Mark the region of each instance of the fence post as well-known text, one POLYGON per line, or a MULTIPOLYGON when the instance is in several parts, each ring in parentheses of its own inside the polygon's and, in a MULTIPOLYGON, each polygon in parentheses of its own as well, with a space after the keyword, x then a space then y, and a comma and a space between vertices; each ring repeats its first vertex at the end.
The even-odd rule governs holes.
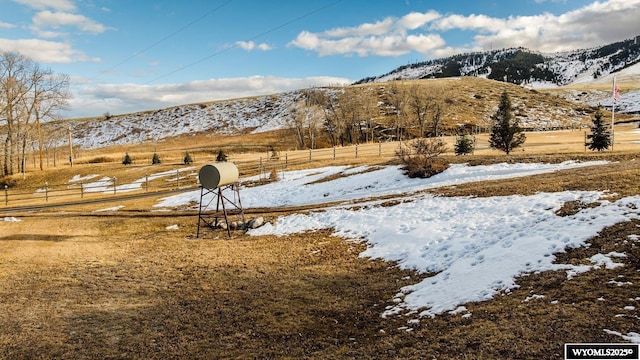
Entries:
POLYGON ((259 169, 259 180, 262 181, 263 177, 262 179, 264 168, 262 157, 260 157, 259 169))
POLYGON ((179 180, 180 180, 179 173, 179 169, 177 169, 176 172, 176 185, 177 187, 175 188, 179 189, 180 185, 179 180))
POLYGON ((355 158, 358 158, 358 144, 355 144, 355 158))
POLYGON ((335 162, 336 158, 336 147, 334 144, 333 149, 333 159, 335 162))
POLYGON ((378 144, 379 146, 378 145, 379 154, 379 158, 381 155, 381 143, 379 140, 378 144))
POLYGON ((147 193, 149 190, 149 183, 148 176, 149 178, 148 174, 145 174, 145 189, 147 193))
POLYGON ((80 186, 81 200, 83 197, 84 190, 83 187, 83 182, 80 182, 80 186))
POLYGON ((116 192, 116 188, 117 178, 115 176, 112 178, 113 184, 113 193, 115 196, 116 192))
POLYGON ((6 185, 4 186, 5 198, 5 206, 8 206, 8 185, 6 185))
POLYGON ((312 161, 312 149, 309 149, 309 161, 312 161))
POLYGON ((48 202, 48 182, 45 182, 45 202, 48 202))
POLYGON ((285 153, 285 164, 288 164, 288 153, 285 153))

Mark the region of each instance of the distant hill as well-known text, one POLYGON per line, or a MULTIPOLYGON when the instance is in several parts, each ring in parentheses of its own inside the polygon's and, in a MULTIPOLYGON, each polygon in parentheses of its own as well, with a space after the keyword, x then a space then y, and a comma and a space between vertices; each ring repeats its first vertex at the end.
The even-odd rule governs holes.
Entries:
MULTIPOLYGON (((540 54, 521 48, 460 55, 402 66, 384 75, 365 78, 348 87, 314 89, 333 94, 349 92, 356 98, 366 93, 378 96, 378 115, 374 117, 382 132, 393 119, 396 110, 389 100, 391 87, 437 87, 436 93, 446 102, 443 126, 451 130, 461 126, 473 126, 486 127, 490 116, 495 110, 501 92, 507 90, 512 97, 515 113, 525 128, 532 130, 581 127, 589 124, 591 115, 597 106, 612 108, 611 82, 614 75, 627 84, 621 87, 622 95, 616 104, 616 113, 640 114, 640 37, 591 49, 552 54, 540 54)), ((99 148, 114 145, 140 144, 193 133, 239 134, 249 132, 257 133, 287 128, 292 119, 291 108, 306 96, 304 89, 283 93, 256 97, 177 106, 169 108, 135 113, 51 122, 45 125, 52 137, 51 145, 67 143, 66 133, 71 127, 74 144, 84 148, 99 148)), ((381 133, 377 137, 382 140, 388 139, 381 133)))
POLYGON ((594 80, 640 63, 640 35, 638 37, 594 48, 553 54, 542 54, 523 48, 514 48, 475 53, 463 54, 401 66, 384 75, 369 77, 359 80, 354 84, 359 84, 375 82, 384 82, 394 80, 405 80, 467 76, 479 77, 522 85, 537 83, 560 85, 567 85, 577 80, 585 82, 594 80))
MULTIPOLYGON (((303 89, 274 95, 197 104, 191 104, 144 112, 51 122, 44 125, 47 133, 56 134, 57 140, 52 139, 54 145, 67 143, 67 129, 71 127, 75 145, 88 149, 119 145, 138 144, 157 141, 186 134, 205 133, 228 134, 257 133, 287 128, 292 120, 291 110, 295 103, 305 98, 303 89)), ((384 134, 384 128, 394 120, 396 112, 389 96, 395 86, 406 91, 416 86, 436 94, 445 104, 443 118, 443 130, 448 133, 461 126, 478 126, 486 129, 489 125, 489 118, 495 111, 502 91, 508 91, 512 99, 515 113, 524 128, 535 130, 559 128, 578 128, 589 123, 594 107, 563 99, 558 96, 512 84, 474 77, 458 77, 454 78, 354 85, 342 88, 318 88, 314 90, 335 94, 346 91, 356 98, 366 93, 377 98, 378 115, 374 119, 381 129, 377 139, 390 140, 384 134)))

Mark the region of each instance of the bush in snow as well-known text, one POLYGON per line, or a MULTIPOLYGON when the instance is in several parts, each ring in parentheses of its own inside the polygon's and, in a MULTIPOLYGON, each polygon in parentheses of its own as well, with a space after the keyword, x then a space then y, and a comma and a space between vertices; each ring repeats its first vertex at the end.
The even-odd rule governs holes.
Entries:
POLYGON ((123 159, 122 164, 125 165, 129 165, 133 163, 132 159, 128 153, 126 153, 123 159))
POLYGON ((422 178, 427 178, 442 172, 448 168, 448 163, 438 157, 448 149, 445 143, 441 138, 421 138, 412 142, 408 145, 401 145, 396 151, 396 155, 404 165, 403 168, 406 175, 413 178, 417 177, 422 178))

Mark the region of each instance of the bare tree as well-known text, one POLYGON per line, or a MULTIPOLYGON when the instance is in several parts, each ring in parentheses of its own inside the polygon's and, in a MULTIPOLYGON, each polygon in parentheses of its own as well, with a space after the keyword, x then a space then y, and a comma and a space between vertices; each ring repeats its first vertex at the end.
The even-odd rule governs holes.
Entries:
POLYGON ((418 126, 419 131, 418 135, 420 138, 424 137, 424 132, 428 114, 430 103, 425 95, 423 91, 421 91, 421 87, 416 84, 409 89, 408 93, 407 104, 408 112, 412 115, 414 120, 418 126))
POLYGON ((294 132, 299 149, 311 148, 312 149, 316 147, 317 138, 321 128, 321 123, 323 115, 323 111, 318 103, 318 98, 314 91, 308 90, 303 91, 304 98, 298 101, 290 107, 291 116, 290 127, 294 132))
POLYGON ((444 107, 444 103, 440 99, 432 98, 430 107, 431 121, 432 128, 431 129, 432 134, 436 137, 440 135, 439 128, 443 117, 444 107))
POLYGON ((10 175, 14 173, 16 156, 20 157, 20 169, 24 172, 26 153, 29 141, 38 141, 40 152, 40 168, 43 169, 42 158, 42 147, 44 142, 40 128, 41 120, 54 119, 56 111, 65 108, 70 97, 68 90, 69 80, 68 76, 54 74, 51 70, 43 69, 37 64, 22 55, 12 52, 0 53, 0 117, 6 118, 2 175, 10 175), (36 133, 39 137, 35 139, 36 133))
POLYGON ((376 119, 380 114, 378 106, 378 96, 373 87, 366 87, 361 93, 359 102, 362 110, 362 119, 359 124, 360 128, 360 136, 362 141, 367 142, 374 140, 374 130, 376 126, 376 119))
POLYGON ((394 120, 394 126, 396 133, 396 139, 401 140, 403 139, 403 132, 406 125, 405 117, 406 109, 407 96, 405 91, 402 87, 398 87, 397 83, 392 83, 389 87, 387 94, 387 98, 389 103, 393 109, 395 115, 394 120))

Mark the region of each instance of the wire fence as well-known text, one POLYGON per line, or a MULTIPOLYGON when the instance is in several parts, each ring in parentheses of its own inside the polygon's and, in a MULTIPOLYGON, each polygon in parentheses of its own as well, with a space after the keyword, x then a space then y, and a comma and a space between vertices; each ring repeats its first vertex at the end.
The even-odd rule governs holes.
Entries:
MULTIPOLYGON (((80 202, 84 200, 117 197, 130 194, 145 193, 157 193, 171 190, 188 189, 199 186, 196 167, 189 166, 148 175, 142 177, 120 178, 114 176, 90 177, 72 179, 65 183, 53 184, 46 182, 39 186, 33 187, 20 187, 10 188, 5 185, 4 189, 0 189, 3 197, 0 202, 5 208, 12 207, 48 204, 67 202, 80 202)), ((320 162, 328 163, 337 162, 352 162, 358 159, 369 159, 373 157, 383 158, 393 156, 400 142, 380 142, 349 146, 320 149, 312 149, 288 152, 266 152, 262 155, 255 155, 232 157, 227 159, 237 165, 241 177, 257 177, 258 181, 266 180, 274 176, 274 171, 280 178, 286 170, 299 167, 304 167, 311 163, 320 162)))
POLYGON ((326 148, 320 149, 312 149, 290 152, 267 152, 262 156, 248 160, 232 160, 238 167, 241 175, 258 175, 260 179, 269 177, 273 171, 283 171, 288 169, 306 165, 312 163, 325 162, 323 163, 350 162, 365 159, 378 158, 382 159, 394 156, 396 150, 401 142, 381 142, 377 143, 359 144, 351 146, 326 148))

